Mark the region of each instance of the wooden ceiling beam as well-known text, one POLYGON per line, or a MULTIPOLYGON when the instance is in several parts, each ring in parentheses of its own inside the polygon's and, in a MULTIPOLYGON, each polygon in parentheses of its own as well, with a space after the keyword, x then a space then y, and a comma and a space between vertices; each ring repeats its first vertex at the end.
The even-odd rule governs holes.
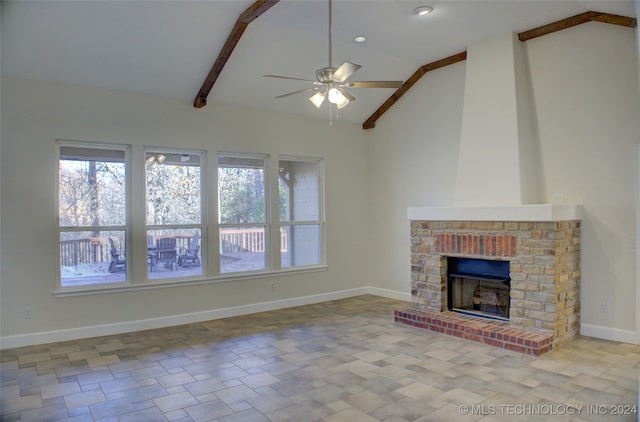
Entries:
POLYGON ((635 28, 637 23, 637 19, 616 15, 590 11, 571 17, 564 19, 530 30, 518 34, 519 40, 522 41, 526 41, 545 35, 585 23, 594 21, 618 25, 635 28))
POLYGON ((223 47, 214 63, 194 101, 194 107, 199 109, 207 105, 207 98, 216 81, 249 24, 275 5, 280 0, 258 0, 243 11, 236 22, 223 47))
POLYGON ((461 53, 421 66, 408 80, 404 82, 400 88, 392 94, 392 96, 388 99, 363 123, 363 129, 375 128, 375 121, 385 113, 390 108, 425 74, 430 71, 438 69, 461 61, 466 60, 466 51, 461 53))
MULTIPOLYGON (((518 34, 519 41, 525 41, 585 23, 593 21, 602 22, 632 28, 637 27, 637 19, 618 15, 590 11, 575 16, 564 19, 536 28, 518 34)), ((420 67, 407 81, 382 104, 362 125, 363 129, 370 129, 375 127, 375 122, 389 109, 425 74, 430 71, 462 61, 466 59, 466 51, 420 67)))
POLYGON ((595 21, 617 25, 632 28, 637 28, 637 18, 634 18, 606 13, 602 13, 592 19, 595 21))

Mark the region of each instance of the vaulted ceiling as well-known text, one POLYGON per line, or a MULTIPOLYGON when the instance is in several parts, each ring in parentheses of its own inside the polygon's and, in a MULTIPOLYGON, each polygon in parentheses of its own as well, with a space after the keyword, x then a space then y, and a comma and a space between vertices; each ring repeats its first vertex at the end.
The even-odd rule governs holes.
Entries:
MULTIPOLYGON (((56 81, 178 99, 192 104, 239 17, 256 0, 166 1, 19 1, 2 1, 1 39, 2 43, 1 62, 3 76, 56 81)), ((333 0, 333 65, 348 61, 364 66, 350 79, 359 80, 407 80, 422 66, 465 51, 468 46, 487 38, 510 32, 521 32, 588 11, 596 11, 635 17, 633 2, 618 0, 588 1, 479 1, 349 0, 333 0), (434 7, 434 13, 421 18, 411 12, 420 4, 434 7), (359 35, 367 36, 367 42, 359 44, 352 40, 359 35)), ((308 87, 302 82, 263 78, 266 73, 314 79, 316 70, 328 65, 328 1, 304 0, 281 0, 252 21, 242 35, 208 95, 207 104, 222 103, 327 118, 326 105, 318 111, 303 94, 275 100, 278 95, 308 87)), ((339 112, 339 119, 362 124, 394 93, 393 89, 352 89, 357 100, 339 112)))

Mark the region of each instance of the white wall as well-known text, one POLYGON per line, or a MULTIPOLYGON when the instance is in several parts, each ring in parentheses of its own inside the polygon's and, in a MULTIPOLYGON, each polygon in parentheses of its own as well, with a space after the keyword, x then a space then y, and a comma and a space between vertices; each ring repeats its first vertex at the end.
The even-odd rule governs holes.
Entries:
MULTIPOLYGON (((60 84, 4 78, 2 93, 2 191, 1 324, 2 336, 16 344, 33 341, 29 334, 63 330, 62 336, 77 334, 73 329, 151 319, 161 319, 177 315, 210 311, 273 301, 285 301, 289 299, 346 291, 363 287, 366 280, 366 248, 362 247, 361 236, 367 229, 366 177, 365 134, 358 125, 336 122, 329 126, 328 121, 211 105, 199 111, 184 102, 60 84), (141 160, 143 146, 175 146, 207 150, 211 161, 218 150, 323 157, 325 166, 328 271, 177 287, 70 297, 53 297, 52 292, 56 286, 55 195, 56 154, 54 140, 63 139, 131 144, 141 160), (32 319, 23 319, 24 307, 32 308, 32 319)), ((144 236, 143 228, 137 227, 132 235, 144 236)))
POLYGON ((443 206, 452 204, 455 191, 465 79, 465 61, 425 74, 376 124, 376 128, 368 131, 369 191, 369 205, 371 216, 368 242, 370 246, 369 267, 369 283, 374 286, 404 293, 405 299, 410 300, 410 254, 409 223, 407 219, 407 206, 443 206))
MULTIPOLYGON (((370 285, 376 291, 409 299, 410 284, 408 207, 452 205, 455 187, 466 64, 462 62, 427 74, 399 102, 378 121, 375 129, 363 132, 358 125, 314 119, 211 105, 200 111, 177 101, 57 84, 11 79, 2 80, 1 221, 1 336, 19 342, 38 342, 82 333, 82 327, 108 327, 96 334, 125 327, 127 323, 156 318, 150 322, 185 321, 180 315, 216 317, 215 311, 234 307, 249 311, 264 303, 275 306, 363 291, 370 285), (178 146, 207 149, 210 154, 223 150, 316 156, 326 159, 327 271, 179 287, 60 298, 54 298, 56 258, 54 208, 55 142, 56 138, 133 144, 135 154, 145 146, 178 146), (23 319, 23 308, 32 307, 33 319, 23 319)), ((582 314, 583 332, 625 340, 635 328, 634 252, 627 245, 634 232, 634 191, 633 144, 640 143, 636 36, 633 30, 595 22, 527 42, 542 155, 545 201, 552 202, 554 193, 563 193, 567 201, 584 205, 582 260, 582 314), (611 313, 601 313, 599 304, 604 298, 610 302, 611 313)))
MULTIPOLYGON (((563 193, 566 203, 583 204, 585 213, 582 225, 582 261, 581 312, 583 333, 634 342, 635 322, 635 270, 634 251, 628 245, 635 232, 633 144, 640 143, 636 35, 634 30, 600 23, 590 23, 526 42, 526 50, 531 70, 535 112, 542 159, 544 202, 553 203, 555 193, 563 193), (609 302, 610 313, 600 312, 603 299, 609 302)), ((452 205, 457 165, 465 65, 461 63, 428 74, 388 112, 377 123, 377 127, 369 132, 370 204, 372 219, 369 283, 374 286, 408 292, 410 284, 409 259, 409 227, 406 217, 406 207, 452 205)))
MULTIPOLYGON (((636 344, 640 344, 640 267, 637 265, 640 260, 640 248, 636 247, 636 252, 635 256, 636 268, 636 290, 635 294, 636 302, 636 344)), ((640 187, 638 182, 640 179, 640 169, 637 167, 640 166, 640 161, 639 157, 640 151, 640 146, 636 145, 636 211, 636 243, 640 237, 640 227, 638 223, 640 220, 640 187)), ((640 94, 640 32, 636 26, 636 45, 638 69, 639 91, 640 94)), ((640 14, 640 0, 636 0, 634 3, 635 18, 637 19, 640 14)), ((639 392, 639 403, 640 401, 640 390, 639 392)))
POLYGON ((640 122, 635 35, 632 29, 596 23, 589 23, 559 33, 552 37, 541 37, 527 43, 530 60, 545 174, 546 190, 550 196, 561 192, 567 202, 583 204, 581 268, 582 272, 581 295, 582 325, 587 331, 604 327, 620 330, 620 335, 635 331, 635 251, 628 246, 635 233, 635 210, 633 145, 640 142, 640 122), (609 301, 611 312, 601 312, 601 301, 609 301))
MULTIPOLYGON (((508 33, 469 47, 467 51, 465 91, 456 188, 454 202, 455 206, 492 206, 519 205, 523 203, 523 185, 521 178, 520 147, 521 141, 519 135, 522 131, 519 117, 526 117, 519 112, 518 104, 522 102, 521 84, 517 84, 516 71, 522 67, 522 44, 514 33, 508 33), (493 189, 486 189, 489 184, 493 189)), ((530 200, 525 203, 535 202, 530 200)))
MULTIPOLYGON (((0 129, 0 211, 2 208, 2 194, 1 171, 1 163, 2 141, 2 134, 0 129)), ((1 261, 0 264, 0 296, 2 292, 2 282, 1 261)), ((0 2, 0 27, 2 22, 1 15, 3 10, 4 4, 3 2, 0 2)), ((1 91, 2 81, 0 77, 0 100, 2 97, 2 89, 1 91)), ((1 128, 2 116, 2 110, 0 105, 0 126, 1 128)), ((2 304, 0 299, 0 318, 2 315, 2 304)), ((2 223, 0 217, 0 237, 2 232, 2 223)), ((0 243, 0 257, 2 256, 1 249, 1 240, 0 243)), ((1 53, 0 55, 0 70, 1 68, 1 53)), ((2 334, 1 327, 0 328, 0 338, 2 334)), ((0 41, 0 47, 2 44, 1 39, 0 41)), ((0 32, 1 34, 1 27, 0 32)), ((0 104, 1 106, 1 99, 0 104)), ((0 212, 1 217, 1 211, 0 212)))

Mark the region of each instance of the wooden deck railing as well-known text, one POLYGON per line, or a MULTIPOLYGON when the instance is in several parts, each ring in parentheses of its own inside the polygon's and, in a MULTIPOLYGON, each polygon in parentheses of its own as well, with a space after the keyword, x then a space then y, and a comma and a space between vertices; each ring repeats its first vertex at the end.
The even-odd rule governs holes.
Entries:
MULTIPOLYGON (((220 234, 221 238, 221 253, 246 252, 265 252, 265 234, 264 229, 256 228, 258 229, 223 229, 220 234)), ((287 252, 287 233, 284 229, 280 229, 280 238, 281 252, 287 252)))
POLYGON ((108 239, 98 238, 92 238, 88 239, 80 239, 64 241, 60 241, 60 253, 61 265, 66 266, 76 266, 82 264, 91 263, 108 262, 111 260, 108 239))
MULTIPOLYGON (((110 262, 111 258, 109 242, 107 237, 88 238, 60 241, 60 262, 62 266, 77 266, 83 264, 110 262)), ((221 253, 246 252, 265 252, 265 234, 263 229, 223 229, 221 233, 221 253)), ((193 236, 176 235, 176 247, 178 251, 187 249, 193 236)), ((281 252, 287 252, 287 232, 281 228, 281 252)), ((116 248, 120 251, 125 249, 124 240, 119 238, 113 238, 116 248)))

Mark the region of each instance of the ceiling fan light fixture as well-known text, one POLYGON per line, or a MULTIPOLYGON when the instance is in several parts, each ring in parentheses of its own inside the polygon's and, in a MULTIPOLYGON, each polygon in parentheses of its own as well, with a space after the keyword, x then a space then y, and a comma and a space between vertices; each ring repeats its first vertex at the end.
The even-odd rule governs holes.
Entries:
POLYGON ((336 103, 336 105, 338 109, 342 109, 346 107, 350 102, 351 101, 347 98, 343 96, 342 100, 340 102, 336 103))
POLYGON ((348 105, 350 101, 338 88, 333 87, 328 90, 328 98, 329 102, 336 105, 338 109, 342 109, 348 105))
POLYGON ((413 12, 415 14, 419 16, 424 16, 429 14, 433 12, 433 8, 429 6, 420 6, 416 8, 415 8, 413 12))
POLYGON ((323 103, 325 98, 325 96, 324 92, 317 92, 317 93, 310 97, 309 100, 318 110, 323 103))
POLYGON ((331 88, 330 88, 328 92, 328 96, 329 102, 334 103, 332 104, 337 104, 341 102, 345 99, 345 97, 337 88, 333 87, 331 88))
MULTIPOLYGON (((402 85, 402 81, 347 81, 361 66, 357 64, 346 61, 342 63, 339 67, 333 67, 332 62, 332 0, 328 0, 329 12, 329 19, 328 66, 319 69, 315 72, 317 81, 286 76, 272 75, 264 75, 262 76, 284 79, 294 80, 311 84, 311 87, 291 92, 275 97, 280 98, 288 97, 293 95, 315 91, 315 94, 308 98, 311 103, 319 110, 327 98, 329 103, 330 124, 333 111, 332 103, 338 109, 342 109, 357 99, 345 88, 398 88, 402 85)), ((353 41, 360 42, 366 42, 366 36, 356 36, 353 41)))

